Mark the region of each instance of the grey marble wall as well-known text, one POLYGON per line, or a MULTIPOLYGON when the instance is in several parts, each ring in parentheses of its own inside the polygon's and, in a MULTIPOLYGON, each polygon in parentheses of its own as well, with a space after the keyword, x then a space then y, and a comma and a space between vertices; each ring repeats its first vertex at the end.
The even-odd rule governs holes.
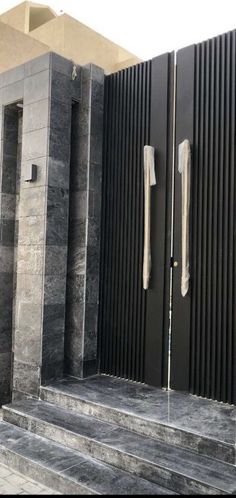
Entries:
POLYGON ((100 229, 101 207, 102 163, 103 121, 104 75, 102 70, 92 65, 82 67, 82 103, 73 107, 72 122, 71 174, 70 179, 70 214, 67 292, 66 325, 66 371, 71 375, 82 378, 97 373, 97 327, 99 295, 100 229))
POLYGON ((1 155, 0 168, 0 270, 0 367, 0 399, 5 403, 10 401, 12 358, 12 327, 14 282, 14 242, 15 228, 16 206, 16 180, 17 162, 18 140, 18 110, 14 107, 9 106, 1 109, 1 119, 2 120, 0 150, 1 155))
POLYGON ((38 396, 40 385, 64 375, 65 356, 69 373, 81 377, 97 372, 97 326, 99 283, 100 221, 102 168, 102 136, 104 75, 102 70, 92 65, 77 69, 77 78, 72 78, 73 63, 53 53, 49 53, 6 73, 0 74, 0 127, 1 143, 0 220, 0 260, 1 266, 0 287, 5 291, 0 293, 0 359, 5 371, 0 376, 0 403, 9 397, 11 376, 12 380, 13 397, 38 396), (17 143, 18 124, 14 129, 12 118, 13 110, 7 106, 23 100, 22 144, 17 143), (37 179, 33 182, 25 182, 31 164, 37 165, 37 179), (9 118, 3 119, 6 109, 10 109, 9 118), (10 369, 13 362, 13 375, 10 369))

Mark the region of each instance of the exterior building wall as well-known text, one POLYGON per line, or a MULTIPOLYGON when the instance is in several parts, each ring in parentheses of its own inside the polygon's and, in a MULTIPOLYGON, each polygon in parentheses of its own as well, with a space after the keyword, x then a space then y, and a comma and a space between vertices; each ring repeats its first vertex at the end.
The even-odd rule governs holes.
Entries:
POLYGON ((29 2, 24 2, 19 5, 2 14, 0 17, 0 21, 22 32, 23 33, 27 33, 28 31, 29 19, 29 2))
MULTIPOLYGON (((2 170, 8 176, 10 169, 5 159, 9 149, 14 157, 9 159, 13 169, 14 187, 12 192, 4 185, 2 173, 0 215, 1 223, 0 258, 4 271, 1 275, 3 292, 0 298, 0 317, 6 308, 6 302, 10 307, 5 323, 0 323, 0 357, 6 364, 4 380, 0 379, 0 402, 8 401, 12 381, 13 397, 38 396, 40 385, 64 375, 65 340, 66 300, 70 303, 70 294, 76 296, 72 306, 74 315, 90 313, 91 300, 87 298, 91 272, 93 288, 98 290, 99 278, 99 267, 90 267, 91 253, 87 239, 78 234, 71 245, 69 235, 69 249, 73 246, 78 259, 68 260, 68 232, 70 207, 70 226, 74 219, 83 219, 86 237, 92 225, 90 218, 95 213, 99 221, 100 191, 92 182, 95 174, 93 168, 94 156, 99 157, 98 170, 101 166, 102 131, 97 142, 90 131, 94 123, 102 130, 103 71, 93 66, 82 68, 77 67, 77 77, 72 81, 73 63, 53 53, 49 53, 11 71, 0 75, 1 101, 1 140, 2 170), (77 270, 81 255, 79 247, 83 247, 83 264, 86 271, 84 278, 84 298, 81 302, 77 298, 78 285, 77 270), (16 102, 23 102, 22 137, 22 151, 18 134, 20 121, 2 119, 10 111, 10 119, 16 112, 16 102), (70 172, 71 168, 79 184, 83 166, 87 182, 74 197, 73 186, 70 193, 70 172), (32 163, 37 166, 37 180, 26 183, 32 163), (73 101, 79 108, 79 115, 71 130, 73 101), (95 117, 96 102, 100 102, 100 115, 95 117), (87 133, 81 137, 79 131, 84 125, 87 133), (17 170, 22 172, 17 183, 17 170), (74 277, 70 283, 71 271, 74 277)), ((70 343, 75 355, 80 358, 80 368, 75 371, 82 377, 84 373, 83 363, 87 360, 86 319, 76 330, 70 343)), ((94 307, 94 320, 96 321, 97 307, 94 307)))
POLYGON ((51 50, 48 46, 15 29, 0 21, 0 73, 7 71, 25 63, 41 55, 48 53, 51 50))
POLYGON ((49 8, 40 6, 30 2, 24 2, 0 16, 0 30, 1 34, 0 41, 0 71, 9 69, 25 62, 42 53, 53 51, 66 58, 72 60, 77 64, 82 65, 92 63, 104 69, 106 73, 111 73, 138 63, 140 59, 128 51, 66 14, 58 16, 49 8), (38 53, 30 53, 34 50, 38 50, 38 53), (4 49, 1 50, 1 43, 3 44, 4 49), (14 50, 17 45, 18 50, 14 50), (38 26, 34 30, 34 26, 38 26))
POLYGON ((64 14, 41 26, 30 33, 30 36, 51 47, 52 50, 67 58, 71 58, 77 63, 81 65, 85 65, 90 62, 103 68, 108 73, 114 72, 117 68, 120 69, 139 62, 141 60, 126 50, 97 33, 67 14, 64 14))

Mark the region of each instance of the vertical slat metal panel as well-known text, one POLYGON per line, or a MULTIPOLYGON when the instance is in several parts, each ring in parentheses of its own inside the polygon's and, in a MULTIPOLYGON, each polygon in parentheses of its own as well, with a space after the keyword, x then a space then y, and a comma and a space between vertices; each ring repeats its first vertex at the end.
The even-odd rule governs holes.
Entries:
POLYGON ((144 382, 145 364, 145 351, 144 347, 146 302, 146 295, 142 287, 143 229, 144 210, 143 189, 143 148, 150 138, 150 101, 151 83, 150 78, 151 62, 146 62, 106 77, 105 93, 104 158, 103 185, 102 231, 102 249, 99 322, 100 338, 99 343, 100 369, 102 373, 144 382))
MULTIPOLYGON (((185 390, 189 382, 189 389, 193 394, 229 403, 236 403, 236 338, 235 305, 236 276, 235 267, 236 241, 235 149, 236 91, 236 36, 234 31, 195 46, 194 55, 192 47, 187 48, 184 53, 179 54, 180 79, 185 81, 189 71, 187 52, 193 57, 195 70, 189 83, 190 92, 194 80, 194 96, 188 112, 192 119, 194 129, 192 147, 191 256, 191 289, 187 299, 180 298, 180 272, 174 272, 174 311, 172 365, 172 387, 185 390), (177 346, 188 334, 190 338, 189 355, 187 359, 183 358, 181 383, 176 381, 180 376, 175 366, 180 365, 181 351, 177 346), (190 309, 190 322, 184 321, 181 333, 177 323, 186 307, 190 309)), ((179 88, 177 98, 177 108, 179 105, 179 123, 177 120, 177 137, 185 130, 186 136, 181 138, 188 138, 188 132, 185 126, 186 118, 181 112, 185 97, 183 89, 179 88)), ((180 218, 179 198, 180 184, 176 175, 177 193, 175 202, 176 212, 175 243, 176 250, 175 259, 179 258, 180 233, 178 229, 180 218)))

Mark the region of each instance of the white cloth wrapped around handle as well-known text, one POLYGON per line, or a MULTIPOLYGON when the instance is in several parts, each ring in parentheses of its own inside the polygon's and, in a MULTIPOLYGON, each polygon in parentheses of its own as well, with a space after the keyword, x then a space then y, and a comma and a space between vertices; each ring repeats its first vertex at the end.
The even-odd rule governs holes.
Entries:
POLYGON ((179 145, 178 170, 182 177, 182 266, 181 289, 181 293, 184 298, 187 294, 189 289, 190 274, 189 253, 190 238, 189 240, 190 220, 190 200, 191 178, 191 148, 189 140, 186 139, 179 145))
POLYGON ((151 187, 156 185, 155 164, 155 151, 154 147, 148 146, 144 146, 144 211, 144 245, 143 268, 143 286, 144 290, 148 290, 149 286, 151 271, 151 187))

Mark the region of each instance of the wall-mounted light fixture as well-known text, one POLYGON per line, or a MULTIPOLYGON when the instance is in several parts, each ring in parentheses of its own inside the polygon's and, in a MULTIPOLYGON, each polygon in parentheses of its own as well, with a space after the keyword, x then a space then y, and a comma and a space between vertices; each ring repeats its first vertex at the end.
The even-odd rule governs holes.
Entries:
POLYGON ((33 164, 30 164, 25 166, 25 170, 24 181, 27 182, 35 182, 37 179, 37 165, 33 164))

